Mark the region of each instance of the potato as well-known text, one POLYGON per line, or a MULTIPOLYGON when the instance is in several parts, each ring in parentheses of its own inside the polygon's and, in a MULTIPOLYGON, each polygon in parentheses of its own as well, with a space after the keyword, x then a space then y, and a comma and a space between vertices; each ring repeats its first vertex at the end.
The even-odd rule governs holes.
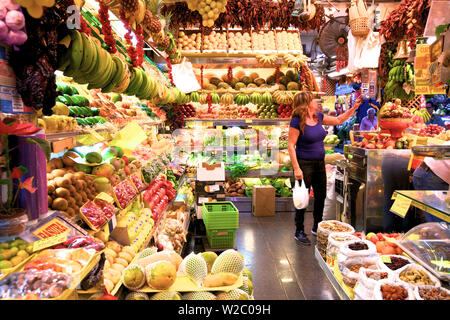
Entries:
POLYGON ((70 195, 78 194, 78 192, 74 186, 72 185, 71 184, 68 188, 68 189, 70 193, 70 195))
POLYGON ((46 165, 46 169, 47 173, 51 173, 54 169, 56 169, 52 163, 48 162, 46 165))
POLYGON ((60 187, 55 190, 55 194, 59 197, 63 198, 67 198, 70 197, 70 191, 68 189, 61 187, 60 187))
POLYGON ((69 172, 65 174, 64 177, 70 179, 73 185, 74 183, 75 185, 76 180, 74 174, 70 172, 69 172))
POLYGON ((48 194, 52 194, 54 193, 56 189, 56 185, 54 181, 52 180, 48 182, 47 185, 48 190, 48 194))
POLYGON ((56 169, 51 172, 51 173, 55 178, 58 177, 63 177, 66 173, 67 172, 63 169, 56 169))
POLYGON ((54 168, 60 169, 64 167, 64 164, 61 159, 57 158, 53 158, 55 159, 51 159, 50 162, 56 167, 54 168))
POLYGON ((66 199, 68 203, 68 207, 70 208, 72 208, 76 205, 76 201, 75 198, 71 197, 70 197, 66 198, 66 199))
POLYGON ((83 189, 83 185, 81 181, 82 180, 75 180, 75 181, 74 185, 77 191, 82 191, 83 189))
POLYGON ((70 184, 71 186, 71 181, 69 179, 62 177, 58 177, 54 179, 55 183, 56 183, 57 187, 69 188, 70 184))
POLYGON ((69 207, 66 209, 66 212, 71 216, 69 217, 74 217, 76 214, 75 210, 73 208, 69 207))
POLYGON ((62 198, 56 198, 55 200, 54 198, 52 205, 52 209, 56 210, 60 210, 65 211, 68 207, 68 201, 66 199, 62 198))
POLYGON ((52 205, 53 199, 49 194, 48 196, 48 207, 51 207, 52 205))
POLYGON ((53 180, 55 177, 52 173, 47 173, 47 181, 53 180))
POLYGON ((83 172, 75 172, 74 175, 77 180, 81 180, 85 178, 84 177, 87 175, 83 172))

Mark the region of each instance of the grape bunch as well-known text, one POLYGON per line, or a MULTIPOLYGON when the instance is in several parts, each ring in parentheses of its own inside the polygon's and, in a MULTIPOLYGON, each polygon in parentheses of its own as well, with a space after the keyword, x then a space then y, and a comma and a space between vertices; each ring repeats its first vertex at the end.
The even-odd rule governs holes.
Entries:
POLYGON ((202 17, 202 25, 205 27, 211 27, 214 25, 214 21, 218 18, 220 14, 226 11, 227 0, 186 0, 189 9, 193 11, 197 10, 202 17))

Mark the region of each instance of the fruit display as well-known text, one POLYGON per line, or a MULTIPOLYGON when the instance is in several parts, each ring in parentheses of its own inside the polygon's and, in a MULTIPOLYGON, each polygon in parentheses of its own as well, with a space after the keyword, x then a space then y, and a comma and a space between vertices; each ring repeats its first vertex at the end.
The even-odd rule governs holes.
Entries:
POLYGON ((274 119, 278 118, 277 107, 276 105, 266 105, 258 108, 258 118, 261 119, 274 119))
POLYGON ((145 207, 150 209, 152 212, 152 218, 156 223, 160 220, 165 209, 167 208, 169 201, 173 200, 176 196, 176 192, 171 181, 167 180, 163 177, 155 179, 149 184, 147 188, 143 193, 143 199, 145 207))
POLYGON ((138 194, 138 192, 131 181, 127 180, 125 180, 120 182, 113 187, 113 191, 115 196, 116 202, 119 208, 123 209, 127 207, 138 194))
POLYGON ((51 269, 42 270, 34 269, 29 269, 29 270, 13 273, 6 278, 0 281, 0 299, 40 300, 41 299, 54 299, 60 297, 64 291, 72 286, 72 276, 62 272, 58 272, 51 269))
POLYGON ((296 32, 292 32, 284 30, 282 31, 277 31, 276 34, 276 46, 279 51, 302 51, 302 47, 300 39, 300 34, 296 32))
POLYGON ((279 116, 279 118, 291 118, 293 110, 293 105, 291 104, 279 104, 277 108, 277 112, 279 116))
POLYGON ((327 144, 339 144, 340 142, 340 141, 337 135, 327 135, 324 140, 324 143, 327 144))
POLYGON ((214 25, 214 21, 219 17, 219 14, 225 12, 226 8, 225 7, 228 0, 208 0, 200 1, 188 0, 187 3, 188 8, 193 11, 196 10, 201 15, 202 19, 202 25, 206 27, 211 27, 214 25))
POLYGON ((0 274, 3 270, 12 268, 20 264, 28 258, 33 252, 33 246, 22 239, 18 238, 13 240, 0 243, 0 274))
POLYGON ((187 232, 185 229, 185 222, 187 218, 186 206, 181 206, 178 208, 169 208, 166 213, 164 221, 160 224, 158 230, 155 231, 155 242, 158 247, 164 249, 178 251, 179 253, 186 241, 187 232))
POLYGON ((255 51, 276 51, 277 49, 277 43, 275 39, 275 32, 271 30, 266 32, 261 30, 258 32, 254 31, 251 36, 252 48, 255 51))
POLYGON ((375 133, 366 133, 361 141, 354 141, 352 145, 367 149, 407 149, 412 146, 412 142, 410 138, 406 136, 402 136, 401 138, 394 138, 388 133, 383 133, 379 134, 375 133))
POLYGON ((226 197, 242 197, 246 196, 246 186, 244 180, 242 179, 227 178, 227 179, 224 186, 225 192, 226 197))
POLYGON ((135 257, 137 251, 131 246, 124 246, 115 241, 110 241, 106 242, 105 254, 106 260, 105 262, 103 276, 104 280, 103 280, 105 288, 108 292, 112 292, 116 286, 122 279, 122 271, 126 269, 130 265, 135 257))
POLYGON ((414 98, 413 84, 414 80, 414 68, 413 64, 409 63, 405 63, 404 60, 398 59, 393 61, 392 66, 389 71, 388 76, 387 82, 385 86, 384 97, 385 100, 399 99, 404 100, 410 100, 414 98))
POLYGON ((72 248, 68 249, 46 249, 41 251, 33 258, 24 265, 23 270, 52 270, 56 272, 62 272, 74 276, 79 275, 83 269, 91 260, 97 252, 97 250, 93 248, 85 249, 87 248, 72 248))
POLYGON ((227 49, 227 40, 226 33, 222 32, 217 32, 213 30, 212 32, 203 36, 203 50, 226 51, 227 49))
POLYGON ((201 48, 201 41, 202 37, 201 33, 196 32, 198 33, 193 32, 188 37, 185 32, 181 31, 178 35, 178 46, 179 50, 185 51, 194 50, 198 50, 198 52, 201 48))
POLYGON ((62 243, 57 245, 52 248, 57 249, 61 249, 68 248, 66 249, 77 248, 94 249, 98 252, 102 251, 105 247, 104 243, 100 240, 93 238, 89 236, 77 236, 70 238, 62 243))
POLYGON ((239 32, 241 31, 235 32, 232 31, 228 33, 228 44, 229 50, 230 52, 235 51, 251 51, 252 49, 251 37, 249 33, 247 32, 241 32, 243 33, 239 32))
POLYGON ((410 110, 409 108, 403 107, 401 106, 401 102, 402 103, 400 99, 395 99, 395 102, 388 102, 384 104, 380 110, 380 118, 400 118, 409 119, 413 117, 413 115, 410 110))
MULTIPOLYGON (((438 125, 432 124, 430 124, 426 126, 426 127, 419 130, 418 135, 424 137, 438 137, 445 129, 442 127, 438 125)), ((443 139, 441 140, 445 140, 447 139, 443 139)))

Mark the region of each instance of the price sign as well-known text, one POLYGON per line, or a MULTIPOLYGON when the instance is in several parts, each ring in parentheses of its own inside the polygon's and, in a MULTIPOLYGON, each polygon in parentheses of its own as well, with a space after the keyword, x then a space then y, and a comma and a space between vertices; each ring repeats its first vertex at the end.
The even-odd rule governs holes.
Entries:
POLYGON ((384 263, 388 263, 388 264, 392 263, 391 260, 390 256, 382 256, 382 262, 384 263))
POLYGON ((402 217, 403 218, 405 217, 410 207, 412 200, 403 196, 399 194, 397 194, 397 196, 390 210, 392 212, 402 217))
POLYGON ((40 240, 37 241, 33 243, 33 252, 39 251, 46 248, 52 247, 58 244, 62 243, 67 240, 67 236, 68 234, 69 233, 65 232, 61 234, 58 234, 54 236, 40 240))

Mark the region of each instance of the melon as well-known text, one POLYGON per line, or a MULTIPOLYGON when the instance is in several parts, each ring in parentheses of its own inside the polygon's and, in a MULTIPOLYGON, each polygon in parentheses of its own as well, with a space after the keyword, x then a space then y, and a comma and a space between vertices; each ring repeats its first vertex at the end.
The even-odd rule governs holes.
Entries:
POLYGON ((154 254, 157 253, 157 249, 156 247, 153 247, 149 248, 145 248, 142 252, 141 251, 137 257, 137 259, 140 259, 145 258, 154 254))
POLYGON ((239 90, 245 88, 246 88, 246 84, 242 82, 239 82, 235 84, 234 89, 239 90))
POLYGON ((288 83, 286 87, 287 89, 287 90, 291 91, 295 91, 299 90, 299 86, 298 83, 292 81, 288 83))
POLYGON ((211 269, 211 273, 214 274, 224 272, 228 272, 236 274, 240 274, 244 267, 244 261, 243 257, 240 253, 233 249, 228 249, 220 254, 215 261, 211 269))
POLYGON ((149 300, 149 298, 147 294, 143 292, 130 292, 125 296, 125 300, 149 300))
POLYGON ((155 294, 150 297, 150 300, 180 300, 182 299, 181 295, 177 292, 173 291, 163 291, 155 294))
POLYGON ((244 291, 240 289, 236 289, 226 292, 221 292, 218 294, 217 295, 217 300, 250 300, 250 298, 248 294, 244 291))
POLYGON ((138 289, 144 285, 146 281, 145 271, 143 267, 135 264, 131 264, 122 271, 122 281, 125 287, 126 287, 131 290, 135 290, 138 289))
POLYGON ((180 274, 184 274, 194 281, 197 285, 201 286, 204 278, 207 276, 208 270, 206 262, 201 256, 191 253, 184 259, 180 267, 180 274))
POLYGON ((216 77, 213 77, 209 79, 210 84, 212 84, 216 86, 218 86, 219 83, 222 82, 221 79, 220 79, 216 77))
POLYGON ((177 271, 174 265, 167 261, 159 261, 153 263, 149 265, 145 268, 146 279, 148 286, 154 289, 161 290, 166 290, 171 287, 174 283, 176 279, 177 275, 177 271))
POLYGON ((261 86, 267 82, 262 78, 258 78, 254 80, 254 82, 257 86, 261 86))
POLYGON ((217 297, 212 293, 211 292, 203 291, 205 292, 199 291, 201 292, 192 292, 186 293, 182 295, 182 300, 216 300, 217 297))
POLYGON ((242 78, 241 81, 242 82, 246 85, 250 84, 251 82, 252 84, 252 79, 250 77, 246 76, 242 78))

